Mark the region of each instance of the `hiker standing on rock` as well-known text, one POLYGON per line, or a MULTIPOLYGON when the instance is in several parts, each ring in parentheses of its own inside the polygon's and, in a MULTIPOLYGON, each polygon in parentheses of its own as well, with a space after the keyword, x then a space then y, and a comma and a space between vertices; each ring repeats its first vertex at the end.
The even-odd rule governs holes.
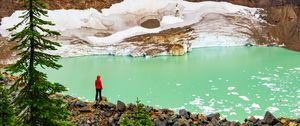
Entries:
POLYGON ((98 98, 98 93, 100 98, 100 103, 102 101, 102 97, 101 93, 102 89, 102 82, 100 78, 100 75, 98 75, 96 80, 95 81, 96 94, 95 101, 96 99, 96 104, 98 104, 99 103, 98 98))

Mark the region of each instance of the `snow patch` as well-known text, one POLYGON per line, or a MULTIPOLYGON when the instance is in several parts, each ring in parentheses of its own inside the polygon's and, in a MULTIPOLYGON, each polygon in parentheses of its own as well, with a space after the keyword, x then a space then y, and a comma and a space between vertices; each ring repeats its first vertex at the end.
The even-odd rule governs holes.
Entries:
POLYGON ((162 19, 161 24, 162 26, 166 26, 172 24, 181 23, 179 22, 184 22, 184 20, 178 17, 172 16, 164 16, 162 19))

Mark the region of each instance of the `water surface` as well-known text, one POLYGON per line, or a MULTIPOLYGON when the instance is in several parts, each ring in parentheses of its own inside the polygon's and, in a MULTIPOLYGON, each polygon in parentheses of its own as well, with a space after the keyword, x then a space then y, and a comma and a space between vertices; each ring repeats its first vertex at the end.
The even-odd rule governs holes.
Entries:
POLYGON ((222 116, 232 120, 241 120, 251 115, 258 115, 263 116, 266 110, 272 111, 277 116, 283 116, 293 118, 300 117, 300 53, 278 48, 256 47, 239 47, 221 48, 217 47, 215 48, 205 48, 195 49, 186 55, 177 57, 171 56, 163 56, 152 58, 140 58, 109 56, 88 56, 72 58, 64 58, 59 61, 64 67, 59 70, 46 70, 50 80, 62 83, 70 90, 66 93, 88 100, 93 100, 95 96, 94 82, 97 74, 101 74, 104 88, 103 94, 108 97, 109 101, 115 103, 119 99, 127 103, 135 101, 138 96, 144 104, 150 105, 161 108, 170 108, 176 110, 185 108, 193 112, 208 114, 214 112, 220 112, 222 116))

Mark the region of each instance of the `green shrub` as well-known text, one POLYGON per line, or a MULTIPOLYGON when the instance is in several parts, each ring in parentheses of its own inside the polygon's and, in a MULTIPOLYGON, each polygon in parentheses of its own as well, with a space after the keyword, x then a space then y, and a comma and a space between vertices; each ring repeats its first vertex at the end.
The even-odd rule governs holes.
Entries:
POLYGON ((149 116, 149 114, 146 110, 143 104, 140 103, 140 100, 137 99, 136 104, 136 106, 133 112, 127 112, 122 115, 120 119, 120 125, 123 126, 152 126, 152 122, 149 116))

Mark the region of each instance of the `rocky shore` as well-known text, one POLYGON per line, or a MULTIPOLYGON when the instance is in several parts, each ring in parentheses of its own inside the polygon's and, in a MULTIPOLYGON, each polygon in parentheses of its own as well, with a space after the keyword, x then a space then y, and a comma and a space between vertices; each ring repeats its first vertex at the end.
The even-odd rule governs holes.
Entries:
MULTIPOLYGON (((266 112, 263 119, 256 118, 253 116, 249 118, 245 118, 244 122, 230 121, 223 117, 218 113, 214 113, 209 115, 205 115, 200 113, 192 113, 185 109, 182 109, 178 112, 168 109, 164 109, 156 108, 149 106, 145 106, 145 108, 149 114, 152 121, 153 126, 300 126, 300 118, 296 119, 282 118, 284 117, 278 118, 274 117, 271 112, 266 112)), ((121 118, 122 114, 129 112, 133 112, 136 105, 131 103, 127 104, 121 101, 119 101, 115 104, 108 101, 106 97, 104 97, 102 103, 97 106, 92 102, 86 102, 74 97, 67 95, 56 94, 49 97, 56 98, 61 98, 65 100, 67 107, 71 114, 70 120, 74 125, 81 126, 118 126, 121 118)), ((0 80, 0 84, 4 84, 7 88, 10 87, 17 78, 7 73, 2 74, 1 72, 0 80)), ((12 98, 17 96, 18 92, 14 92, 11 94, 12 98)), ((20 85, 20 90, 23 85, 20 85)))
MULTIPOLYGON (((252 117, 248 118, 243 122, 230 121, 225 118, 222 118, 219 113, 215 113, 208 115, 198 114, 192 113, 184 109, 182 109, 177 113, 174 111, 168 109, 164 109, 154 108, 150 106, 145 106, 147 112, 149 112, 151 120, 152 120, 153 126, 300 126, 300 119, 276 118, 270 112, 266 112, 263 119, 252 117)), ((122 114, 128 112, 132 112, 137 105, 131 103, 126 105, 123 101, 119 101, 115 104, 106 101, 98 106, 94 106, 94 104, 90 102, 84 102, 78 99, 68 95, 65 96, 61 95, 57 95, 53 97, 64 98, 68 105, 68 108, 72 114, 71 121, 72 122, 79 126, 96 126, 100 125, 111 126, 115 126, 119 125, 120 118, 122 114)))

